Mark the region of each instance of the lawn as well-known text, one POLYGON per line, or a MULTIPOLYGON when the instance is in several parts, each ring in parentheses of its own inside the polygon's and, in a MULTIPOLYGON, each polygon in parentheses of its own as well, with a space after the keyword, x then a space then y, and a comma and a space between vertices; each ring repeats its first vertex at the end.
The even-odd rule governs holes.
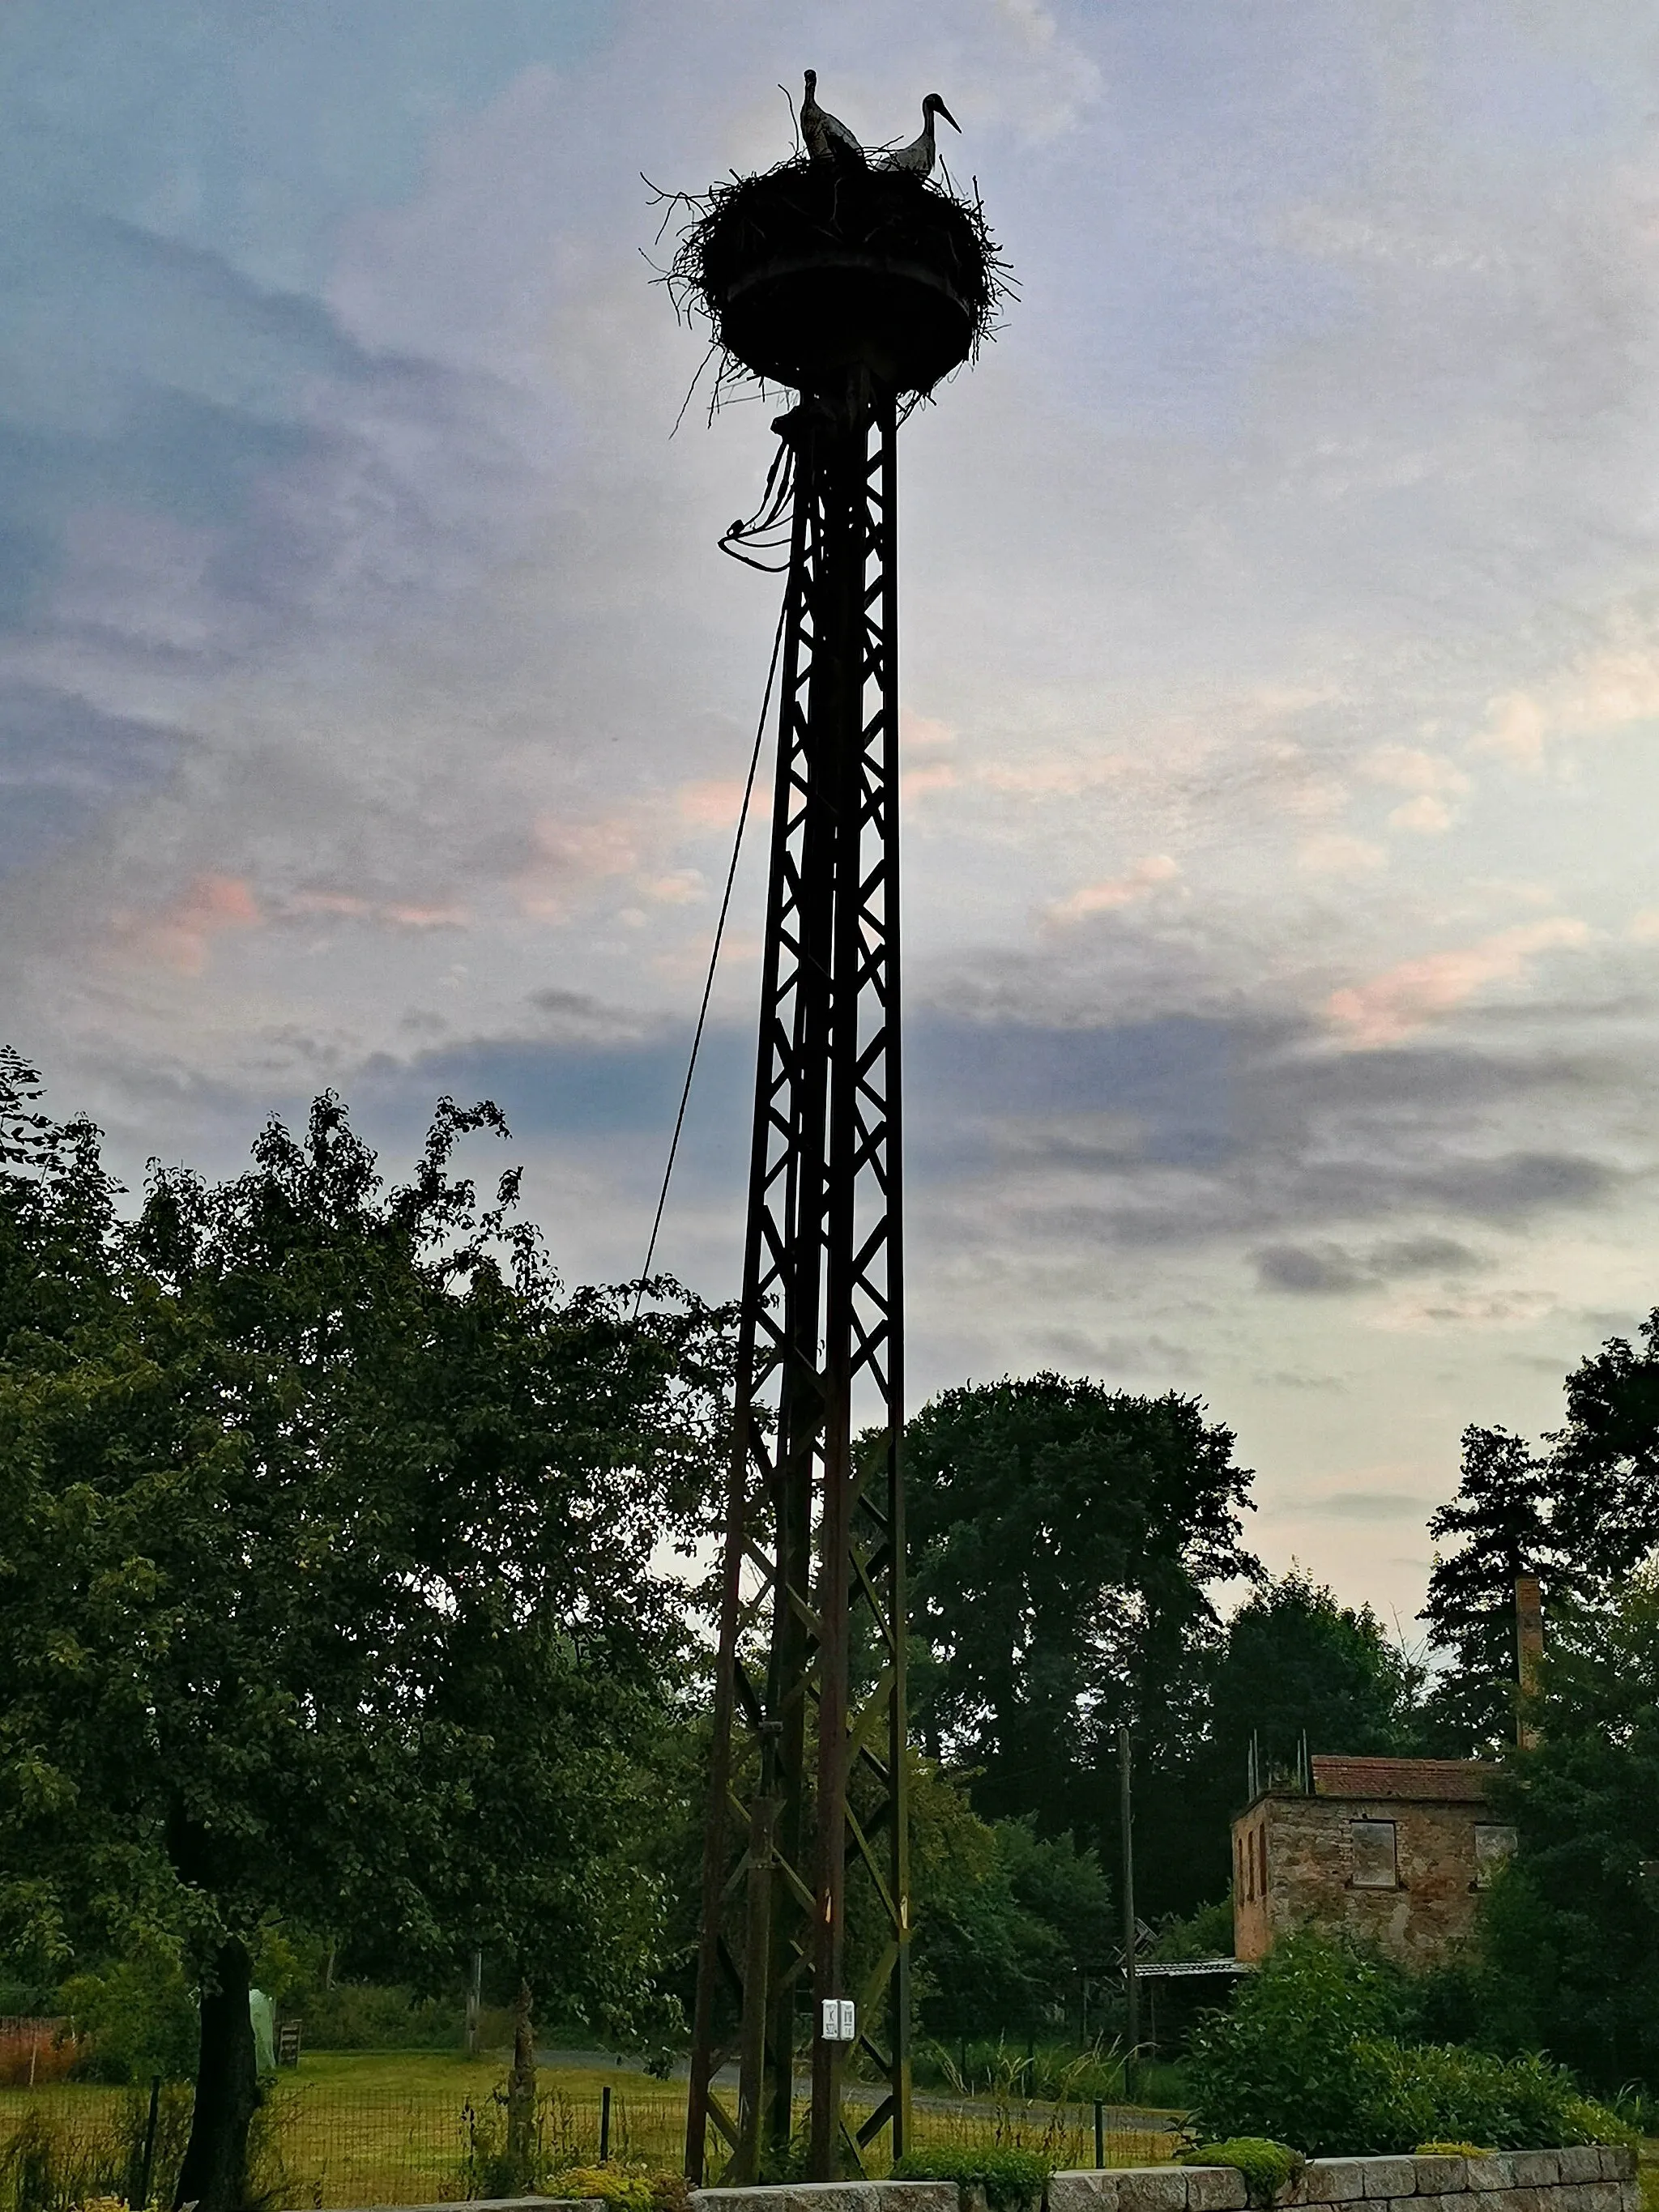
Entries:
MULTIPOLYGON (((458 2053, 414 2052, 312 2053, 280 2075, 258 2123, 258 2174, 274 2206, 341 2207, 410 2204, 482 2195, 485 2155, 501 2134, 502 2054, 472 2061, 458 2053)), ((612 2158, 678 2169, 683 2153, 685 2087, 619 2064, 607 2069, 544 2066, 538 2075, 538 2129, 547 2170, 595 2161, 599 2154, 603 2090, 611 2089, 609 2149, 612 2158)), ((135 2128, 141 2138, 144 2099, 131 2090, 61 2082, 33 2090, 0 2090, 0 2149, 31 2109, 48 2122, 63 2162, 82 2181, 77 2194, 120 2194, 132 2168, 135 2128)), ((1061 2166, 1093 2164, 1092 2110, 977 2098, 965 2109, 924 2094, 915 2106, 915 2146, 1005 2143, 1042 2150, 1061 2166)), ((187 2123, 188 2091, 172 2090, 153 2197, 167 2202, 187 2123)), ((1169 2137, 1112 2129, 1105 2143, 1109 2164, 1143 2163, 1169 2154, 1169 2137)))

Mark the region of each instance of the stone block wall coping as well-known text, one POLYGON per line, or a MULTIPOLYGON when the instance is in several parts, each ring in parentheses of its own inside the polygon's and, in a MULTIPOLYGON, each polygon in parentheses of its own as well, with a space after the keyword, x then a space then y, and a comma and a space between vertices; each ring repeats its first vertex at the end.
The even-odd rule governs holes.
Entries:
MULTIPOLYGON (((1634 2152, 1621 2147, 1593 2145, 1472 2157, 1449 2154, 1313 2160, 1279 2201, 1284 2206, 1352 2206, 1364 2212, 1641 2212, 1634 2152)), ((1136 2168, 1085 2169, 1055 2172, 1048 2183, 1046 2212, 1246 2212, 1248 2196, 1243 2176, 1232 2166, 1162 2166, 1136 2168)), ((850 2182, 708 2190, 694 2192, 695 2212, 984 2212, 978 2191, 941 2182, 850 2182)), ((467 2208, 467 2212, 520 2212, 515 2207, 467 2208)), ((525 2200, 524 2211, 547 2200, 525 2200)))
MULTIPOLYGON (((464 2212, 605 2212, 604 2199, 556 2197, 539 2194, 499 2199, 466 2200, 464 2212)), ((462 2208, 448 2200, 425 2205, 395 2207, 382 2206, 351 2208, 349 2212, 462 2212, 462 2208)))

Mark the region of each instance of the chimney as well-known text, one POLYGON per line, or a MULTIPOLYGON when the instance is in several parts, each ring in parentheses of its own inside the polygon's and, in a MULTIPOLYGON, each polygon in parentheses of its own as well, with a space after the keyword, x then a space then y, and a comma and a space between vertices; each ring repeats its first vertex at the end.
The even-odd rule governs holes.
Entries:
POLYGON ((1516 1577, 1515 1596, 1518 1697, 1516 1731, 1517 1744, 1525 1750, 1535 1747, 1539 1734, 1529 1717, 1529 1710, 1540 1687, 1540 1665, 1543 1654, 1543 1622, 1540 1583, 1537 1575, 1526 1571, 1516 1577))

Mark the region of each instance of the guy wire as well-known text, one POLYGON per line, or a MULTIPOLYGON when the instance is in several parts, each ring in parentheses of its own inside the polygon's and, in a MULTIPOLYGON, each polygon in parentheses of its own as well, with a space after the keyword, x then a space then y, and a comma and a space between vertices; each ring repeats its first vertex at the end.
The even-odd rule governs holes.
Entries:
POLYGON ((787 587, 781 603, 763 698, 743 797, 698 1013, 645 1261, 638 1280, 632 1318, 637 1322, 650 1274, 706 1023, 768 721, 788 605, 787 587))

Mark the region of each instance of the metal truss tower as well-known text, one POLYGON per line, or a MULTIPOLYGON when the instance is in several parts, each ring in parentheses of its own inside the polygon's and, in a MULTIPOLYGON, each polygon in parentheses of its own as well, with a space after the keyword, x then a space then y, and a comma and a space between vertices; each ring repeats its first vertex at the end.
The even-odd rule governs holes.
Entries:
POLYGON ((671 279, 712 325, 724 368, 793 387, 800 403, 778 423, 793 467, 775 784, 732 1455, 728 1485, 686 2163, 694 2182, 856 2174, 879 2136, 896 2160, 910 2135, 910 1915, 906 1747, 896 572, 896 432, 903 412, 974 354, 1006 288, 980 207, 911 172, 833 149, 712 190, 681 241, 671 279), (810 2063, 809 2123, 798 2112, 799 2061, 810 2063))
POLYGON ((794 448, 794 491, 732 1466, 728 1495, 698 1989, 688 2119, 688 2172, 702 2179, 713 2147, 729 2182, 779 2170, 794 2138, 797 2055, 811 2042, 810 2163, 815 2176, 860 2169, 861 2148, 886 2129, 896 2158, 909 2134, 909 1921, 907 1818, 902 1401, 895 393, 855 368, 834 395, 809 398, 779 425, 794 448), (853 2112, 842 2092, 853 2051, 875 2094, 853 2112), (736 2100, 716 2077, 735 2058, 736 2100))

